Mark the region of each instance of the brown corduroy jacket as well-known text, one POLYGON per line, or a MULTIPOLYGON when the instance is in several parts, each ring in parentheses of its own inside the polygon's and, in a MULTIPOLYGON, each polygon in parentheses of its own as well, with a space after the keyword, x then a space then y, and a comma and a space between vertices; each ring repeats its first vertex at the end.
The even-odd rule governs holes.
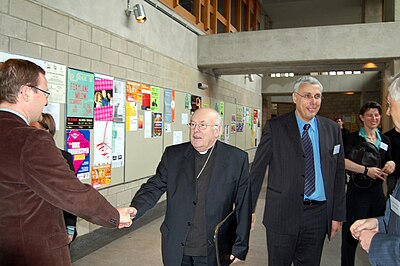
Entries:
POLYGON ((63 218, 63 210, 67 211, 99 225, 112 228, 117 227, 119 220, 119 213, 108 201, 89 185, 82 184, 70 169, 53 140, 50 134, 43 130, 37 129, 29 126, 18 116, 12 113, 0 110, 0 265, 71 265, 66 231, 63 218))

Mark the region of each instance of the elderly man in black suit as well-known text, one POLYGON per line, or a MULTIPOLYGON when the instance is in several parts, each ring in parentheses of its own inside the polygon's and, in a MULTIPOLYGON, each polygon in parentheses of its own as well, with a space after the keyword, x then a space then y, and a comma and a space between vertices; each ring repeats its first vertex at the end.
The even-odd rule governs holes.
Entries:
POLYGON ((218 141, 222 127, 222 120, 219 114, 213 109, 202 108, 195 111, 189 124, 190 129, 190 142, 168 147, 165 151, 159 164, 155 175, 146 182, 134 196, 131 205, 137 209, 136 219, 154 206, 163 194, 167 192, 167 209, 164 221, 161 226, 163 263, 168 266, 187 265, 217 265, 216 254, 213 238, 215 226, 235 208, 238 225, 236 232, 236 240, 233 246, 230 258, 235 262, 245 259, 248 251, 248 246, 251 216, 251 204, 247 155, 244 151, 218 141))
POLYGON ((304 265, 311 266, 320 264, 323 245, 326 233, 329 238, 333 238, 340 228, 345 218, 345 181, 343 149, 341 131, 337 123, 329 119, 317 115, 321 105, 323 86, 315 77, 303 76, 295 82, 292 99, 296 107, 295 111, 267 121, 250 173, 250 179, 252 183, 252 204, 254 210, 263 182, 267 166, 269 165, 268 181, 263 223, 266 227, 269 264, 274 266, 285 265, 304 265))

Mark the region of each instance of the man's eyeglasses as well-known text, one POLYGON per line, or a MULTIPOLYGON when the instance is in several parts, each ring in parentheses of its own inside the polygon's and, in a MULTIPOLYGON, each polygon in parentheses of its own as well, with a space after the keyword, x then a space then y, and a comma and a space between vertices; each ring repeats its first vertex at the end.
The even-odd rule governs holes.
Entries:
POLYGON ((303 98, 307 99, 305 100, 310 100, 314 98, 316 100, 322 100, 323 98, 324 97, 320 94, 317 94, 313 95, 309 93, 308 93, 304 95, 301 94, 297 92, 295 92, 295 93, 303 98))
POLYGON ((47 99, 50 95, 50 94, 49 92, 44 90, 32 85, 25 85, 36 90, 38 90, 44 93, 44 94, 47 99))
POLYGON ((195 129, 198 125, 199 129, 204 130, 209 126, 218 126, 214 124, 213 125, 209 125, 205 123, 202 123, 198 124, 194 122, 190 122, 189 124, 188 122, 188 127, 192 129, 195 129))

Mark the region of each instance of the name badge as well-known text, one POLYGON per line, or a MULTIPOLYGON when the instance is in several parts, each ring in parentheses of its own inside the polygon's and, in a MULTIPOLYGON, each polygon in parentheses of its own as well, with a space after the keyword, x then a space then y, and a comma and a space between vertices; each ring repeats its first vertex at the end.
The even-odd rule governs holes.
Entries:
POLYGON ((388 150, 388 145, 385 143, 381 142, 380 147, 382 149, 386 151, 388 150))
POLYGON ((391 195, 390 196, 390 204, 391 210, 399 216, 400 216, 400 203, 396 198, 391 195))
POLYGON ((339 153, 340 149, 340 144, 336 144, 338 145, 335 145, 333 151, 333 155, 335 155, 339 153))

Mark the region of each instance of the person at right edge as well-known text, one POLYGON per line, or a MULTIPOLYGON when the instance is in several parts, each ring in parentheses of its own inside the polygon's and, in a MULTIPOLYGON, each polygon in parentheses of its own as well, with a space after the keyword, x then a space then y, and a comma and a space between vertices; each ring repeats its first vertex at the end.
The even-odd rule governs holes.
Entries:
POLYGON ((387 137, 379 132, 378 128, 380 124, 382 108, 377 102, 367 102, 360 108, 359 117, 364 126, 358 131, 352 133, 346 138, 344 143, 345 153, 345 166, 346 170, 350 171, 351 175, 347 188, 346 199, 346 212, 347 214, 346 221, 343 225, 342 235, 341 256, 341 266, 347 266, 354 265, 355 255, 358 241, 353 238, 350 232, 350 227, 357 219, 380 216, 384 214, 385 204, 386 198, 383 191, 383 182, 387 175, 392 173, 395 168, 395 164, 391 159, 391 151, 390 141, 387 137), (378 167, 371 167, 355 162, 349 158, 354 149, 360 149, 361 145, 366 142, 373 144, 379 153, 378 167))
MULTIPOLYGON (((391 265, 395 266, 400 265, 400 184, 399 180, 394 190, 387 201, 386 208, 384 216, 374 218, 362 219, 358 220, 351 225, 350 230, 354 238, 358 241, 360 245, 368 254, 370 264, 374 266, 377 265, 391 265)), ((387 99, 388 106, 386 114, 391 117, 396 130, 400 132, 400 75, 397 75, 389 85, 387 99)))
POLYGON ((44 130, 31 127, 29 123, 40 121, 43 108, 48 104, 47 97, 50 95, 44 69, 30 61, 19 59, 9 59, 0 64, 0 211, 0 265, 5 266, 9 265, 16 266, 22 265, 59 266, 71 265, 71 261, 62 210, 68 211, 93 223, 110 228, 121 228, 130 226, 135 213, 134 208, 114 208, 101 194, 88 184, 83 184, 70 169, 50 134, 44 130))
POLYGON ((390 139, 391 145, 391 152, 392 158, 396 165, 395 171, 386 178, 387 190, 387 198, 389 198, 389 196, 393 191, 400 176, 400 127, 398 128, 394 127, 394 128, 384 133, 384 135, 388 137, 390 139))
POLYGON ((268 264, 272 266, 305 265, 309 266, 320 265, 323 246, 326 235, 331 240, 340 229, 341 223, 345 218, 345 182, 344 161, 341 130, 338 124, 332 120, 317 115, 321 105, 323 86, 316 78, 309 76, 304 76, 295 81, 292 99, 296 106, 295 111, 272 119, 267 122, 251 168, 250 179, 252 186, 252 201, 253 213, 263 182, 267 166, 269 165, 268 181, 263 222, 266 228, 268 256, 268 264))

